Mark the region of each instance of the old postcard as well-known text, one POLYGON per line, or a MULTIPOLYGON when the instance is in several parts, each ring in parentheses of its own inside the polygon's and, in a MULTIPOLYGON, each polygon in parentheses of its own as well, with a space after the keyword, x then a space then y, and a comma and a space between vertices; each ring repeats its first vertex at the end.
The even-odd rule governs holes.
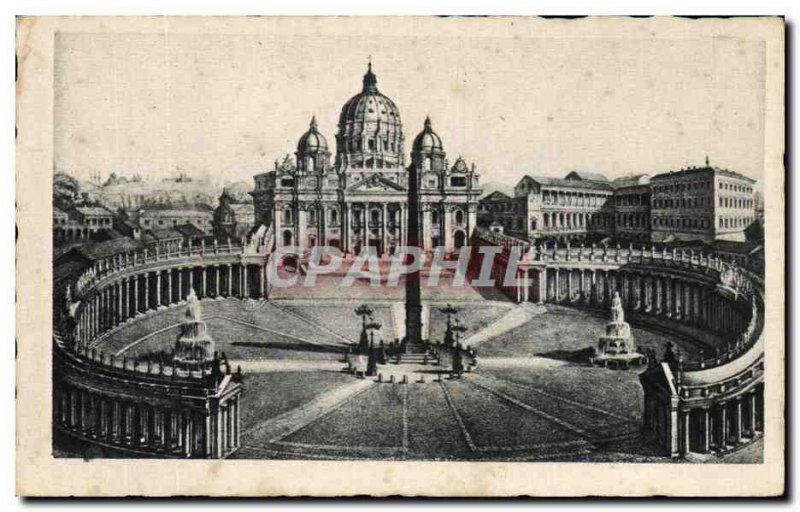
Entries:
POLYGON ((775 496, 784 491, 784 33, 782 18, 725 19, 340 17, 160 18, 22 17, 17 20, 17 481, 18 494, 30 496, 346 496, 350 495, 461 496, 775 496))

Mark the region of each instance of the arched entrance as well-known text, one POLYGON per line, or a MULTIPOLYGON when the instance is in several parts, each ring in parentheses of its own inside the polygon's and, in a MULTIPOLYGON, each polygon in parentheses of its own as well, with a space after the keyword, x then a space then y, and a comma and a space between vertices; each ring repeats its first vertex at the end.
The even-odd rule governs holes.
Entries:
POLYGON ((464 231, 458 230, 454 232, 454 246, 456 250, 457 250, 464 246, 466 241, 466 236, 464 231))

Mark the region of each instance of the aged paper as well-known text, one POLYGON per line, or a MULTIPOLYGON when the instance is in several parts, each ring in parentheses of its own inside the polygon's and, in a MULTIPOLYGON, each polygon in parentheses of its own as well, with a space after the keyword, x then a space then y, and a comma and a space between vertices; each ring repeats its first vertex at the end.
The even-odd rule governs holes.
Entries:
POLYGON ((335 17, 24 17, 17 19, 17 493, 26 496, 655 496, 775 496, 784 492, 784 29, 782 19, 591 18, 566 21, 531 18, 335 17))

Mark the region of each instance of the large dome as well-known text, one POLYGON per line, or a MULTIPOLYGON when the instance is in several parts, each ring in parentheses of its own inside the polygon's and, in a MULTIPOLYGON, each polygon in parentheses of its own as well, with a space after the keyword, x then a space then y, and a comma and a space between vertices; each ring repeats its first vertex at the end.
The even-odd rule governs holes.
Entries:
POLYGON ((362 91, 344 104, 340 114, 337 137, 337 163, 349 168, 380 168, 402 166, 404 161, 402 125, 398 108, 392 100, 378 91, 377 80, 370 63, 367 72, 364 76, 362 91))

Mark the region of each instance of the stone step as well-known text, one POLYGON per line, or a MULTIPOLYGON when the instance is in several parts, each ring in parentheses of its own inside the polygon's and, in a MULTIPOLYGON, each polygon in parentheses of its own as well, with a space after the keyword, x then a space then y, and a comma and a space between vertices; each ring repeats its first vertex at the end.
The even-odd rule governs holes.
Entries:
POLYGON ((426 361, 427 356, 427 364, 433 364, 436 360, 432 355, 420 354, 401 354, 399 357, 399 362, 409 364, 424 364, 426 361))

